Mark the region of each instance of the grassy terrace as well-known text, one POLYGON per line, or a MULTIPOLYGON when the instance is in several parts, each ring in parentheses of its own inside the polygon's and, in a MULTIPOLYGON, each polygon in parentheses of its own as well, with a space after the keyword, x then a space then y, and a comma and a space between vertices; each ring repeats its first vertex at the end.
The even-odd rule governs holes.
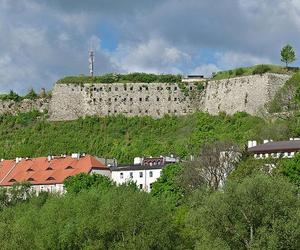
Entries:
POLYGON ((287 68, 277 65, 271 65, 263 64, 261 65, 257 65, 249 67, 242 67, 230 70, 218 72, 212 79, 213 80, 219 80, 224 79, 241 76, 246 76, 250 75, 261 74, 269 72, 269 73, 288 74, 292 74, 298 71, 300 69, 297 67, 291 67, 287 68))
POLYGON ((71 83, 73 84, 96 83, 148 83, 157 82, 164 83, 168 83, 181 82, 182 75, 178 75, 166 74, 162 74, 156 75, 158 74, 139 73, 119 74, 114 73, 110 73, 108 74, 103 74, 105 75, 90 77, 92 76, 68 76, 63 78, 57 81, 59 82, 56 83, 63 84, 67 84, 71 83))

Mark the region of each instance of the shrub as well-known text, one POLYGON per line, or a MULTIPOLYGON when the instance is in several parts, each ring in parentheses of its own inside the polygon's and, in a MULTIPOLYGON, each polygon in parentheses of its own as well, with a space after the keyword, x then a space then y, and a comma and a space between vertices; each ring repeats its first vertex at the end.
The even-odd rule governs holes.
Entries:
POLYGON ((270 71, 272 69, 267 65, 257 65, 253 71, 253 74, 260 74, 260 75, 270 71))
POLYGON ((237 70, 236 68, 235 74, 236 76, 240 76, 244 74, 245 72, 246 71, 242 68, 238 68, 237 70))

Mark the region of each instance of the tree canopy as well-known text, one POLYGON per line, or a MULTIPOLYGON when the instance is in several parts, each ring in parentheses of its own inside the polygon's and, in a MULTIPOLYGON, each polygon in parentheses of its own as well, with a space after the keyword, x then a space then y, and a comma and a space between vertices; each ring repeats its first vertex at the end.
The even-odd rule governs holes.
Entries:
POLYGON ((288 66, 288 64, 294 62, 296 59, 296 54, 294 48, 290 45, 288 44, 284 46, 281 50, 281 61, 285 63, 286 65, 287 68, 288 66))

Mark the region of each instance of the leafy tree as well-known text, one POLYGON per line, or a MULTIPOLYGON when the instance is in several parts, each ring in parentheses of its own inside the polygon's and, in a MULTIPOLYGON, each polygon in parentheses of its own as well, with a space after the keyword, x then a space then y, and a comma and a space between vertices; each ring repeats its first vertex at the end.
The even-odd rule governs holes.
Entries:
POLYGON ((81 173, 76 175, 69 177, 64 181, 64 185, 68 193, 78 193, 82 191, 83 190, 92 189, 90 188, 96 187, 100 189, 106 189, 113 186, 113 182, 107 177, 102 175, 97 174, 93 174, 81 173))
POLYGON ((300 245, 300 227, 299 198, 296 187, 282 178, 275 178, 263 175, 257 175, 257 176, 245 178, 241 183, 235 182, 227 183, 225 190, 216 192, 206 197, 198 208, 193 209, 187 218, 187 226, 191 233, 191 237, 197 238, 196 243, 198 249, 204 249, 203 245, 208 249, 299 249, 300 245))
POLYGON ((298 186, 300 186, 300 153, 297 153, 294 158, 290 159, 283 159, 280 163, 277 170, 279 173, 287 177, 298 186))
POLYGON ((236 68, 235 74, 236 76, 240 76, 244 74, 245 72, 246 71, 242 68, 238 68, 237 70, 236 68))
POLYGON ((178 206, 183 196, 184 192, 183 188, 180 186, 179 181, 179 176, 182 170, 182 165, 180 164, 171 164, 163 168, 161 176, 154 182, 151 190, 151 194, 155 197, 159 197, 162 198, 162 197, 172 204, 172 206, 178 206))
POLYGON ((267 65, 263 65, 263 64, 261 65, 257 65, 253 71, 253 74, 259 74, 261 75, 265 73, 270 71, 272 69, 267 65))
POLYGON ((294 62, 296 59, 295 51, 293 47, 290 45, 288 44, 284 46, 281 50, 281 61, 285 63, 286 65, 286 69, 288 66, 288 64, 294 62))

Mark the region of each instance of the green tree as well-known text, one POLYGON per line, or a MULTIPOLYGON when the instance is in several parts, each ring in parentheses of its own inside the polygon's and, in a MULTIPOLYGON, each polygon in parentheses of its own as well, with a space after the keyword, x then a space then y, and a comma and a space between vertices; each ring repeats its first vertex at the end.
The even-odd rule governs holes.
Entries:
POLYGON ((296 60, 296 56, 295 51, 293 47, 290 45, 288 44, 284 46, 281 50, 281 61, 285 63, 286 65, 287 68, 288 66, 288 64, 294 62, 296 60))
POLYGON ((206 249, 300 249, 300 214, 299 209, 300 203, 297 188, 285 179, 281 178, 276 178, 264 175, 257 175, 257 176, 245 178, 241 183, 237 182, 232 182, 228 183, 223 191, 218 191, 206 197, 202 202, 200 207, 191 210, 187 218, 187 226, 191 233, 191 237, 197 238, 196 242, 197 248, 202 249, 204 245, 206 249))
POLYGON ((280 163, 277 169, 277 172, 287 177, 298 186, 300 187, 300 153, 296 153, 295 157, 291 159, 283 159, 280 163))
POLYGON ((64 181, 64 185, 68 193, 78 193, 83 190, 91 189, 92 187, 96 187, 102 189, 106 189, 113 186, 113 182, 107 177, 102 175, 97 174, 93 174, 82 173, 69 177, 64 181))
POLYGON ((34 100, 38 98, 38 96, 36 92, 35 92, 33 88, 31 88, 28 93, 24 96, 24 99, 29 99, 34 100))
POLYGON ((172 206, 176 206, 179 205, 184 193, 184 189, 180 186, 179 181, 179 177, 182 170, 182 165, 177 163, 178 164, 171 164, 163 168, 161 176, 154 182, 151 190, 151 194, 156 197, 164 198, 164 199, 172 204, 172 206))

